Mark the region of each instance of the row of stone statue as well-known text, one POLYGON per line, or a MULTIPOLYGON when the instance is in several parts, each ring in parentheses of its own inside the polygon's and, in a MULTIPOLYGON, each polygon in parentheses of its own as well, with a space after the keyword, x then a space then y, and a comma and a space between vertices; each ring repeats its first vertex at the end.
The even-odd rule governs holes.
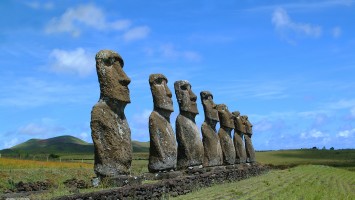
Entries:
MULTIPOLYGON (((176 138, 170 122, 170 116, 173 110, 172 94, 167 85, 168 79, 163 74, 153 74, 148 78, 153 98, 154 108, 149 118, 150 147, 148 168, 150 172, 166 171, 196 166, 210 166, 229 165, 255 161, 255 153, 251 142, 252 126, 247 116, 241 116, 238 111, 230 113, 226 105, 222 104, 216 105, 213 101, 213 95, 205 90, 200 93, 205 115, 205 120, 202 125, 202 141, 194 118, 198 113, 196 101, 197 97, 192 91, 188 81, 175 81, 174 86, 180 112, 176 120, 176 138), (217 135, 216 125, 220 121, 220 128, 217 135), (232 140, 231 133, 234 128, 234 136, 232 140), (245 147, 243 141, 244 135, 245 147)), ((128 87, 130 80, 123 70, 124 62, 120 55, 110 50, 101 50, 96 55, 96 66, 100 87, 100 98, 93 108, 91 115, 91 123, 92 137, 95 149, 95 161, 94 170, 98 177, 125 175, 129 173, 132 160, 131 132, 124 113, 125 106, 130 102, 129 91, 128 87)))

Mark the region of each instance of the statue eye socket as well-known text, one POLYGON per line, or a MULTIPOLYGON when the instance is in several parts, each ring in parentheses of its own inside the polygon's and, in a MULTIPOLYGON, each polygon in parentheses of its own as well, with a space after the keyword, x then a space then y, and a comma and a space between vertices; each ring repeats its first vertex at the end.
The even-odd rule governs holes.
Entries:
POLYGON ((186 85, 183 85, 179 87, 181 88, 179 89, 183 90, 187 90, 188 89, 186 85))
POLYGON ((159 78, 155 80, 155 84, 162 84, 163 83, 163 79, 159 78))
POLYGON ((108 58, 103 60, 104 64, 108 66, 111 65, 113 65, 114 61, 115 63, 115 58, 111 57, 113 58, 108 58))

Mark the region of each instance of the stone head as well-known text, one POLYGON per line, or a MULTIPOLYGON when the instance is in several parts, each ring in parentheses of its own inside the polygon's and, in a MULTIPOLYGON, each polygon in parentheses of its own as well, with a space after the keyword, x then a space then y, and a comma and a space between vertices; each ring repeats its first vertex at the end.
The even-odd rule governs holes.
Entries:
POLYGON ((187 112, 197 115, 198 113, 196 101, 197 100, 197 96, 192 92, 190 83, 188 81, 184 80, 179 80, 181 81, 177 81, 174 83, 174 87, 176 96, 179 106, 180 112, 184 111, 187 112))
POLYGON ((228 107, 224 104, 218 104, 217 106, 218 114, 220 122, 220 125, 223 126, 233 129, 235 128, 234 123, 234 118, 233 116, 228 109, 228 107))
POLYGON ((156 108, 165 109, 163 110, 174 112, 172 99, 172 94, 170 90, 167 85, 168 81, 166 77, 162 74, 151 74, 149 77, 149 82, 153 98, 154 106, 156 108))
POLYGON ((213 120, 217 122, 219 121, 218 114, 217 106, 214 102, 213 99, 213 95, 208 91, 203 91, 199 93, 201 94, 200 95, 204 111, 205 115, 205 118, 213 120))
POLYGON ((109 50, 102 50, 97 53, 95 58, 96 60, 96 68, 100 85, 100 98, 103 99, 107 98, 115 101, 122 102, 125 104, 130 103, 130 98, 128 86, 131 80, 130 79, 123 70, 123 66, 124 64, 123 60, 119 54, 113 51, 109 50))
POLYGON ((235 111, 231 113, 233 114, 232 115, 235 117, 240 117, 240 112, 239 111, 235 111))

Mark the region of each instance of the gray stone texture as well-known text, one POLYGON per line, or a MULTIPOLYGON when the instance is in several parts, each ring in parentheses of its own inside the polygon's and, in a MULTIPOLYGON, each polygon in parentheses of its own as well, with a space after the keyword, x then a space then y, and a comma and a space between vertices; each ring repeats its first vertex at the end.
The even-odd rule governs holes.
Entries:
POLYGON ((200 94, 203 107, 205 116, 205 119, 201 127, 203 147, 204 147, 204 155, 203 166, 217 166, 223 164, 222 160, 223 156, 219 138, 216 132, 216 124, 219 122, 217 106, 213 100, 213 95, 208 91, 202 91, 200 94))
POLYGON ((170 123, 170 116, 173 111, 173 103, 171 98, 172 94, 167 85, 168 80, 164 75, 160 74, 151 74, 149 78, 149 82, 152 94, 154 106, 154 109, 149 118, 150 149, 149 154, 149 159, 148 170, 151 172, 168 171, 166 170, 176 169, 177 159, 177 146, 174 132, 170 123))
POLYGON ((247 162, 252 163, 256 161, 255 156, 255 151, 252 142, 251 138, 253 133, 252 128, 253 125, 252 125, 248 119, 248 116, 244 115, 243 117, 245 126, 246 128, 246 134, 244 136, 245 142, 246 154, 247 158, 247 162))
POLYGON ((242 119, 239 111, 236 111, 232 113, 234 117, 234 124, 235 126, 233 140, 235 148, 236 154, 236 164, 245 163, 246 163, 246 152, 243 140, 244 133, 246 132, 246 129, 242 119))
POLYGON ((203 161, 203 146, 199 132, 195 121, 195 117, 198 113, 196 101, 197 98, 195 94, 192 92, 190 82, 183 80, 174 82, 174 87, 176 96, 179 106, 179 110, 180 112, 176 120, 176 137, 178 145, 177 166, 178 169, 184 169, 188 167, 193 166, 202 165, 203 161))
POLYGON ((96 55, 96 67, 100 88, 100 99, 94 106, 91 113, 91 133, 95 149, 95 156, 94 171, 99 178, 129 174, 130 170, 132 157, 131 132, 124 113, 125 106, 130 103, 130 99, 128 86, 130 80, 123 70, 123 60, 119 54, 110 50, 101 50, 96 55))
POLYGON ((226 105, 224 104, 220 104, 218 105, 217 106, 218 114, 220 122, 220 128, 218 132, 218 134, 220 141, 221 147, 223 154, 223 161, 224 165, 231 165, 235 163, 235 159, 236 155, 231 134, 232 129, 234 129, 233 115, 230 113, 226 105))

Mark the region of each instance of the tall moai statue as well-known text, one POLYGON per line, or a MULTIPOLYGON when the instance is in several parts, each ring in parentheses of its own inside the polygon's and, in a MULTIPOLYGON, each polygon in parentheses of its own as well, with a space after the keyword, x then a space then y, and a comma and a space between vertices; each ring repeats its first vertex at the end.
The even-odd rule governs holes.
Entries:
POLYGON ((149 82, 153 98, 154 108, 149 118, 150 149, 149 156, 149 160, 148 169, 150 172, 154 172, 172 170, 176 170, 177 160, 177 146, 174 132, 170 123, 170 116, 174 109, 173 110, 172 94, 167 85, 168 80, 164 75, 160 74, 151 74, 149 78, 149 82))
POLYGON ((213 95, 208 91, 202 91, 200 94, 203 107, 205 116, 205 119, 201 127, 203 147, 204 147, 204 155, 203 166, 216 166, 224 164, 222 160, 223 156, 219 138, 216 132, 216 124, 219 122, 217 106, 213 100, 213 95))
POLYGON ((236 153, 236 164, 245 163, 246 163, 246 152, 243 140, 243 136, 246 132, 246 128, 243 122, 243 120, 241 116, 239 111, 236 111, 232 113, 234 117, 234 124, 235 126, 233 140, 236 153))
POLYGON ((119 54, 110 50, 101 50, 96 55, 96 67, 100 88, 100 99, 94 106, 91 113, 91 132, 95 150, 95 157, 94 170, 97 176, 101 178, 110 176, 127 175, 130 171, 132 158, 131 132, 125 116, 124 110, 127 104, 130 103, 130 98, 128 86, 130 82, 130 79, 123 70, 124 61, 119 54))
POLYGON ((220 130, 219 128, 218 134, 220 141, 221 147, 223 154, 223 163, 226 165, 231 165, 235 163, 235 159, 236 155, 231 134, 232 129, 234 129, 233 115, 230 113, 226 105, 224 104, 218 104, 217 107, 220 123, 220 130))
POLYGON ((244 136, 245 142, 246 154, 247 158, 247 162, 252 163, 256 161, 255 156, 255 152, 251 139, 253 133, 252 128, 253 125, 252 125, 248 119, 248 116, 244 115, 243 117, 245 126, 246 128, 246 134, 244 136))
POLYGON ((177 165, 177 169, 183 169, 189 167, 195 166, 202 165, 203 161, 203 146, 201 138, 195 120, 195 118, 198 113, 196 101, 197 99, 196 95, 192 92, 190 82, 183 80, 174 82, 174 87, 177 100, 179 105, 179 109, 180 113, 177 117, 175 125, 176 125, 176 133, 178 146, 177 165))

